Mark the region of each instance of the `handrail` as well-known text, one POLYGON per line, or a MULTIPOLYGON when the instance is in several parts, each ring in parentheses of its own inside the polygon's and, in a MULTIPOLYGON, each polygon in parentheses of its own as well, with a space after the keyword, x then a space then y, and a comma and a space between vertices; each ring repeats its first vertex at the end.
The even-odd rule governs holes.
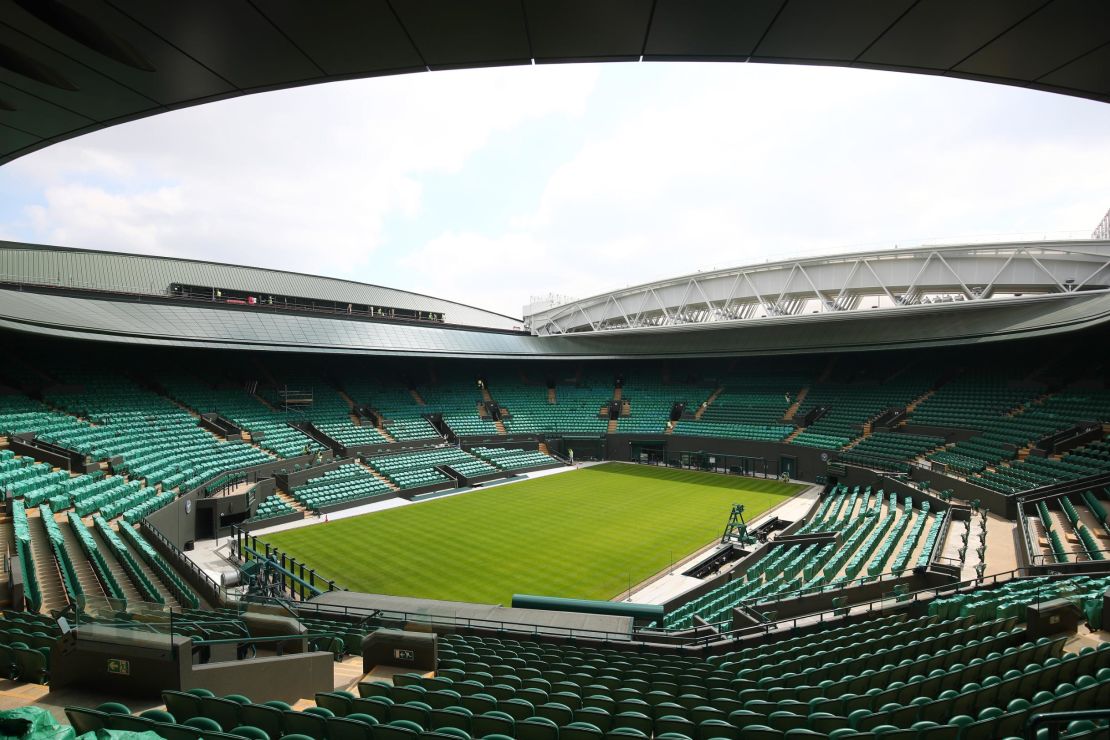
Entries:
POLYGON ((1110 719, 1110 708, 1046 712, 1039 712, 1032 714, 1025 720, 1024 737, 1031 740, 1037 737, 1039 726, 1047 725, 1048 735, 1049 740, 1059 740, 1061 733, 1060 724, 1065 726, 1070 722, 1082 720, 1096 721, 1110 719))
POLYGON ((1101 564, 1108 569, 1110 569, 1110 548, 1102 549, 1091 551, 1084 548, 1067 551, 1061 554, 1068 555, 1081 555, 1087 558, 1086 560, 1073 560, 1062 562, 1056 561, 1054 553, 1042 553, 1035 555, 1030 553, 1031 561, 1031 565, 1037 565, 1041 567, 1050 565, 1057 566, 1062 566, 1087 563, 1094 563, 1101 564), (1103 560, 1089 558, 1089 554, 1098 552, 1107 555, 1103 560))
POLYGON ((945 518, 937 535, 934 541, 932 551, 927 562, 936 562, 942 560, 952 560, 962 563, 962 560, 951 558, 938 553, 944 553, 944 543, 946 543, 949 531, 954 520, 951 507, 944 511, 945 518))
MULTIPOLYGON (((323 604, 311 601, 300 602, 281 599, 299 614, 306 612, 329 617, 355 617, 365 621, 381 622, 385 621, 418 623, 430 626, 443 626, 455 629, 473 629, 530 635, 534 637, 556 637, 593 640, 624 645, 641 644, 704 649, 711 645, 735 642, 754 635, 807 624, 818 624, 838 619, 847 612, 864 613, 882 612, 891 606, 887 603, 896 600, 898 608, 923 599, 958 593, 965 588, 970 590, 987 585, 994 585, 1027 575, 1028 568, 1018 568, 978 579, 971 579, 901 594, 890 593, 870 601, 835 607, 790 618, 770 621, 736 630, 709 635, 673 634, 649 630, 627 633, 599 630, 530 624, 486 618, 476 618, 342 605, 323 604)), ((1070 578, 1066 573, 1043 576, 1054 580, 1070 578)))
POLYGON ((293 634, 281 636, 274 636, 254 637, 249 635, 238 638, 224 638, 192 640, 193 645, 244 644, 283 642, 294 640, 317 640, 326 638, 343 642, 342 635, 336 632, 321 632, 317 633, 293 634))
MULTIPOLYGON (((438 615, 421 612, 413 612, 342 605, 321 604, 311 601, 295 603, 293 608, 300 612, 310 610, 317 615, 355 617, 380 621, 412 622, 427 625, 441 625, 456 628, 466 628, 518 633, 536 636, 552 636, 593 639, 625 644, 636 641, 635 633, 618 633, 609 631, 530 624, 486 618, 461 617, 456 615, 438 615)), ((653 642, 650 640, 641 640, 641 642, 653 642)), ((668 644, 682 644, 673 641, 668 644)))
MULTIPOLYGON (((283 566, 278 565, 285 578, 289 578, 301 586, 303 597, 304 589, 308 589, 315 596, 326 592, 315 586, 315 584, 296 575, 283 566)), ((264 554, 245 544, 238 544, 239 548, 259 559, 269 560, 269 556, 264 554)))
MULTIPOLYGON (((839 616, 835 612, 852 611, 865 606, 867 614, 877 610, 883 612, 883 603, 888 601, 893 597, 887 596, 856 604, 834 607, 821 611, 768 623, 757 628, 749 627, 720 634, 718 640, 735 640, 753 634, 753 629, 759 629, 766 632, 783 627, 797 627, 801 621, 812 622, 816 617, 818 623, 825 621, 825 616, 831 614, 835 617, 839 616)), ((1032 569, 1020 567, 981 578, 970 579, 898 595, 898 604, 920 601, 925 594, 932 599, 949 592, 957 593, 966 586, 972 589, 987 585, 987 581, 993 585, 1020 577, 1028 577, 1022 574, 1032 569)), ((687 645, 696 646, 705 646, 715 641, 704 638, 696 638, 687 645)), ((1070 574, 1047 574, 1042 577, 1066 579, 1073 576, 1070 574)))
MULTIPOLYGON (((326 591, 344 590, 335 581, 321 576, 312 568, 279 550, 237 525, 232 525, 233 540, 231 554, 241 562, 245 562, 247 553, 261 559, 277 558, 275 563, 283 573, 301 587, 299 592, 302 601, 306 600, 306 589, 314 596, 325 593, 325 589, 317 586, 317 579, 327 586, 326 591), (257 549, 259 544, 264 545, 265 551, 257 549)), ((288 591, 295 596, 297 592, 291 584, 288 591)))
POLYGON ((210 590, 209 596, 214 598, 217 603, 222 600, 223 588, 210 575, 198 566, 148 520, 144 519, 140 525, 147 530, 173 554, 179 565, 183 565, 200 578, 210 590))
POLYGON ((858 585, 864 585, 868 583, 879 582, 902 578, 906 576, 895 575, 891 570, 882 574, 864 576, 834 585, 826 584, 784 592, 777 593, 766 598, 743 599, 737 603, 737 608, 741 605, 751 607, 757 604, 762 605, 777 603, 784 600, 831 591, 838 591, 858 585))

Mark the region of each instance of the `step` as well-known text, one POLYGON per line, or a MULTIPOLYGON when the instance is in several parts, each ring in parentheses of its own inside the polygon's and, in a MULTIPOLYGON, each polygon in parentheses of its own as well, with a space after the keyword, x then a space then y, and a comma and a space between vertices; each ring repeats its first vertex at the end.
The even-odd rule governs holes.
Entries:
POLYGON ((923 394, 909 403, 906 408, 907 413, 912 412, 916 407, 936 393, 937 389, 930 389, 923 394))
POLYGON ((370 472, 374 477, 383 482, 393 491, 400 490, 398 486, 378 471, 363 462, 357 463, 370 472))
MULTIPOLYGON (((127 539, 121 535, 120 538, 123 542, 125 547, 140 570, 155 587, 162 596, 166 606, 181 609, 181 604, 166 587, 159 576, 142 558, 127 539)), ((124 526, 130 526, 117 520, 116 524, 113 528, 117 530, 124 526)))
MULTIPOLYGON (((694 415, 694 419, 700 419, 706 410, 719 396, 724 390, 724 385, 716 388, 701 406, 697 410, 694 415)), ((671 433, 669 429, 667 433, 671 433)))
POLYGON ((68 520, 60 520, 58 524, 63 536, 63 540, 72 562, 77 578, 86 597, 104 599, 105 595, 104 589, 95 574, 92 566, 85 554, 75 534, 70 527, 68 520))
POLYGON ((257 393, 254 393, 252 397, 264 406, 272 411, 278 411, 278 409, 269 401, 257 393))
MULTIPOLYGON (((60 572, 41 517, 30 517, 31 547, 35 572, 40 588, 42 599, 41 612, 46 613, 64 608, 68 603, 68 598, 60 572)), ((12 528, 8 523, 7 528, 12 528)))
POLYGON ((804 386, 798 393, 793 402, 784 413, 783 418, 784 421, 788 421, 792 419, 798 411, 811 388, 808 386, 804 386))
POLYGON ((352 397, 350 397, 344 390, 336 388, 338 394, 348 405, 352 409, 357 405, 352 397))
POLYGON ((117 559, 114 552, 102 536, 98 529, 89 526, 89 531, 111 573, 120 587, 128 604, 136 604, 146 601, 134 583, 124 567, 117 559))
POLYGON ((276 495, 279 499, 292 507, 297 511, 303 513, 307 511, 306 507, 297 501, 292 496, 285 492, 275 488, 274 492, 270 495, 276 495))

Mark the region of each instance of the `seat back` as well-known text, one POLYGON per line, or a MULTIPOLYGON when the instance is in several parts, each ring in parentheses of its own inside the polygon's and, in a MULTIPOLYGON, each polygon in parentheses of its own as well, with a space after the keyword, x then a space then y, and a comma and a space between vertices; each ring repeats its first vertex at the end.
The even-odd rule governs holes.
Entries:
POLYGON ((316 714, 296 711, 285 711, 283 715, 284 734, 300 734, 320 740, 327 740, 327 721, 325 717, 316 714))

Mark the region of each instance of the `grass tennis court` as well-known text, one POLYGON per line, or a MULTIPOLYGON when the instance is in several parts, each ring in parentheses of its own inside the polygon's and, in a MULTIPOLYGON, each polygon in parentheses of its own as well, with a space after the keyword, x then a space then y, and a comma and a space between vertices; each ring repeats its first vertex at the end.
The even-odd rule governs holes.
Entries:
POLYGON ((733 503, 743 503, 749 520, 796 493, 801 486, 775 481, 616 463, 606 464, 269 535, 262 538, 347 588, 366 592, 508 605, 514 592, 591 599, 609 599, 665 568, 720 537, 733 503))

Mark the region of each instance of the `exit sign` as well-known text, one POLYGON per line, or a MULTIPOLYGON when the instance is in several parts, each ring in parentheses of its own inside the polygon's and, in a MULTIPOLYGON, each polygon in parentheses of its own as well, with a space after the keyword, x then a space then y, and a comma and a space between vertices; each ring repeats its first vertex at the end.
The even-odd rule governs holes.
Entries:
POLYGON ((107 664, 108 672, 109 674, 126 676, 130 675, 130 664, 129 660, 117 659, 108 659, 107 664))

